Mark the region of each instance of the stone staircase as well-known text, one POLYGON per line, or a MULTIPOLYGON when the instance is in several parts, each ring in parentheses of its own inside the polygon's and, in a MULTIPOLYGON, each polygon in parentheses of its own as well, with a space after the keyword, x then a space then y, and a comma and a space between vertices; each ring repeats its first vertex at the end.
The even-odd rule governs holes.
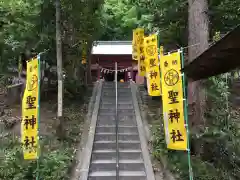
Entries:
POLYGON ((105 82, 102 88, 102 92, 96 127, 95 132, 91 158, 88 174, 88 179, 91 180, 147 180, 147 173, 146 173, 143 155, 137 124, 135 113, 130 85, 129 83, 118 83, 118 112, 117 110, 118 130, 116 127, 116 118, 115 114, 116 108, 115 84, 112 82, 105 82), (118 143, 116 145, 116 133, 117 131, 118 143), (116 177, 117 173, 120 176, 116 177))

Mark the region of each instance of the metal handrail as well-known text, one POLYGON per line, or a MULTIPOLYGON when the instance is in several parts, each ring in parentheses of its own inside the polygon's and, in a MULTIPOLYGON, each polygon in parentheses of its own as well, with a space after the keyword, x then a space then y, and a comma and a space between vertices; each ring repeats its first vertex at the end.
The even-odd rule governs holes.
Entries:
POLYGON ((117 62, 115 62, 115 89, 116 95, 115 93, 116 98, 115 109, 115 114, 116 130, 116 180, 119 180, 119 151, 118 136, 118 95, 117 80, 117 62))

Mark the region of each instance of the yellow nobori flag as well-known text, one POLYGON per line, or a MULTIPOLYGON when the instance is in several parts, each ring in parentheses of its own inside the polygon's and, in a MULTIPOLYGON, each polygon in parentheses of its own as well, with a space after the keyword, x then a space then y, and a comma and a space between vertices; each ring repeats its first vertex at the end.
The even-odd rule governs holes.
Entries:
POLYGON ((86 56, 82 56, 82 61, 81 62, 82 64, 86 64, 86 56))
POLYGON ((38 129, 39 107, 39 91, 40 85, 39 81, 40 75, 39 59, 35 58, 30 61, 27 62, 27 72, 26 85, 24 94, 22 102, 22 112, 21 133, 21 140, 23 149, 24 159, 37 159, 38 157, 38 145, 39 147, 38 138, 38 129))
POLYGON ((138 53, 137 49, 137 45, 136 42, 137 36, 136 38, 137 34, 137 31, 135 30, 137 29, 133 30, 133 34, 132 45, 132 59, 134 60, 138 60, 137 51, 138 53))
POLYGON ((144 43, 144 33, 140 34, 138 37, 139 41, 138 48, 138 71, 140 76, 145 76, 146 72, 145 59, 144 43))
POLYGON ((177 150, 187 150, 187 135, 186 131, 184 118, 183 99, 183 89, 181 71, 181 63, 180 52, 176 52, 168 55, 162 56, 160 61, 161 65, 162 79, 161 77, 162 87, 162 94, 163 110, 164 118, 165 134, 166 138, 167 148, 177 150))
POLYGON ((136 28, 138 29, 134 29, 133 32, 132 47, 132 59, 137 60, 139 60, 139 45, 143 43, 142 37, 144 37, 144 29, 140 28, 136 28))
POLYGON ((86 51, 86 44, 83 45, 82 54, 82 58, 81 62, 82 64, 86 64, 87 61, 85 60, 87 59, 86 54, 87 54, 86 51))
POLYGON ((161 94, 160 72, 159 64, 158 51, 157 43, 158 45, 157 35, 150 35, 152 36, 145 37, 144 40, 144 46, 145 58, 146 74, 148 85, 148 94, 151 96, 160 96, 161 94))

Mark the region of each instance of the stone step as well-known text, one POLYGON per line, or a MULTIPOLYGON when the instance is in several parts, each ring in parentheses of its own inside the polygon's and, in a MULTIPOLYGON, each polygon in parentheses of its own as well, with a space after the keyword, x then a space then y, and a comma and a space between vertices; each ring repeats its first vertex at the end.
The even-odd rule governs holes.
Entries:
MULTIPOLYGON (((113 88, 103 89, 102 91, 102 95, 107 94, 105 95, 115 96, 116 94, 116 92, 115 87, 113 88)), ((132 89, 127 89, 126 88, 122 89, 118 89, 117 91, 118 95, 127 94, 125 93, 130 94, 132 93, 131 90, 132 89)))
MULTIPOLYGON (((121 133, 138 133, 138 131, 137 126, 119 126, 118 128, 118 132, 121 133)), ((97 126, 96 129, 96 133, 115 133, 116 127, 114 126, 97 126)))
MULTIPOLYGON (((128 98, 131 98, 132 94, 130 93, 125 93, 119 94, 118 92, 118 99, 126 98, 124 99, 128 98)), ((102 96, 102 98, 116 99, 116 95, 112 93, 113 94, 108 94, 104 93, 102 96)))
MULTIPOLYGON (((113 160, 115 159, 116 161, 116 150, 96 150, 92 152, 92 160, 113 160)), ((122 159, 142 159, 142 154, 141 150, 132 150, 127 149, 125 150, 120 150, 119 153, 119 157, 120 161, 122 159)))
MULTIPOLYGON (((144 171, 120 171, 119 174, 119 180, 146 180, 146 175, 144 171)), ((89 174, 88 180, 116 180, 116 171, 97 171, 89 174)))
MULTIPOLYGON (((104 150, 108 149, 111 150, 115 150, 116 148, 116 142, 114 141, 95 141, 93 146, 93 150, 104 150)), ((118 145, 119 149, 124 149, 122 150, 126 149, 139 150, 141 149, 140 141, 118 141, 118 145)))
MULTIPOLYGON (((116 113, 114 109, 108 109, 110 110, 106 109, 100 109, 98 113, 99 116, 103 116, 101 115, 108 116, 106 115, 112 116, 116 114, 114 113, 116 113)), ((134 116, 135 114, 136 113, 132 110, 124 110, 120 109, 116 112, 119 112, 117 113, 121 115, 122 114, 123 114, 127 116, 134 116)))
POLYGON ((107 104, 109 104, 115 107, 116 103, 116 100, 115 99, 111 100, 106 100, 102 99, 102 103, 101 101, 100 106, 107 104))
MULTIPOLYGON (((114 97, 115 99, 116 95, 116 91, 114 90, 110 90, 108 91, 104 91, 102 92, 102 96, 105 96, 114 97)), ((118 89, 117 93, 119 97, 130 96, 132 95, 132 92, 130 90, 126 91, 119 91, 118 89)))
MULTIPOLYGON (((114 84, 110 85, 104 85, 103 89, 106 90, 106 89, 110 89, 115 90, 116 85, 114 84)), ((117 88, 118 86, 118 90, 123 89, 130 89, 130 85, 119 85, 118 83, 117 88)))
MULTIPOLYGON (((115 85, 115 82, 113 81, 106 81, 102 84, 105 86, 106 85, 113 85, 111 84, 115 85)), ((131 84, 129 82, 117 82, 118 85, 122 85, 131 84)))
POLYGON ((118 112, 121 113, 126 114, 124 113, 128 114, 127 113, 131 114, 131 113, 135 114, 135 111, 133 109, 129 109, 125 108, 126 109, 119 109, 118 112))
POLYGON ((114 114, 115 114, 116 110, 115 109, 115 105, 113 105, 113 108, 109 109, 103 109, 99 108, 99 114, 111 114, 109 115, 114 114))
MULTIPOLYGON (((119 98, 118 100, 118 106, 119 104, 122 105, 126 105, 124 104, 128 105, 132 105, 133 103, 131 99, 128 99, 128 101, 121 101, 119 98)), ((111 102, 107 101, 103 101, 102 100, 101 105, 111 105, 115 104, 115 98, 114 101, 111 102)))
MULTIPOLYGON (((117 108, 118 110, 119 111, 123 113, 129 113, 134 114, 131 112, 134 112, 134 107, 132 106, 123 105, 119 106, 119 104, 117 108)), ((109 112, 115 111, 116 108, 114 103, 112 106, 106 107, 100 106, 99 108, 99 112, 103 112, 104 113, 108 111, 109 110, 111 111, 109 112)))
MULTIPOLYGON (((129 121, 134 120, 135 122, 135 117, 136 119, 135 115, 132 115, 128 116, 124 114, 118 114, 118 120, 121 121, 129 121)), ((111 119, 111 121, 115 121, 115 115, 108 115, 110 116, 104 115, 99 115, 98 117, 98 121, 101 120, 99 121, 104 120, 106 119, 110 121, 111 119)))
MULTIPOLYGON (((116 160, 95 160, 94 162, 93 160, 90 166, 90 173, 96 171, 112 171, 116 170, 116 160)), ((122 171, 143 171, 145 170, 144 166, 143 161, 142 159, 138 159, 136 160, 119 160, 119 170, 122 171)))
MULTIPOLYGON (((131 88, 127 86, 123 86, 125 87, 119 87, 118 90, 120 92, 131 91, 131 88)), ((115 84, 114 86, 110 86, 104 87, 103 88, 104 91, 113 90, 115 90, 115 84)))
MULTIPOLYGON (((96 133, 95 136, 95 141, 115 141, 116 139, 116 134, 114 133, 96 133)), ((118 139, 121 141, 139 141, 139 135, 136 133, 119 133, 118 135, 118 139)))
MULTIPOLYGON (((119 102, 117 108, 120 109, 132 109, 133 111, 133 107, 134 108, 132 103, 130 104, 119 104, 119 102)), ((115 104, 116 103, 112 104, 108 103, 110 104, 102 104, 100 105, 100 109, 110 109, 114 108, 115 110, 115 104)))
MULTIPOLYGON (((114 120, 104 119, 106 120, 98 120, 97 122, 97 126, 106 125, 116 126, 116 121, 114 120)), ((131 126, 137 125, 137 124, 135 120, 130 120, 128 121, 119 121, 118 124, 120 126, 126 125, 131 126)))
MULTIPOLYGON (((102 96, 101 98, 102 102, 103 100, 106 101, 110 101, 114 100, 114 103, 116 98, 115 96, 110 97, 112 96, 102 96)), ((118 102, 123 102, 128 101, 133 98, 130 96, 123 96, 120 98, 118 98, 118 102)))

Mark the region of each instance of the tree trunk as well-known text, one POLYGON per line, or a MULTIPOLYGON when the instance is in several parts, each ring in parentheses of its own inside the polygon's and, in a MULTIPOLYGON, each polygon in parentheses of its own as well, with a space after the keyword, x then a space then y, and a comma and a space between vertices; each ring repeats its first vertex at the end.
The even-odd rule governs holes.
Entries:
POLYGON ((56 39, 57 57, 57 66, 58 84, 58 110, 57 115, 59 124, 58 125, 56 132, 57 134, 60 139, 63 139, 65 135, 63 127, 64 127, 64 123, 63 112, 63 84, 62 65, 62 46, 61 27, 61 11, 60 0, 56 0, 56 39))
MULTIPOLYGON (((188 0, 189 5, 188 26, 189 30, 188 41, 189 48, 188 49, 188 61, 191 62, 208 48, 209 30, 208 23, 209 25, 208 14, 208 4, 207 0, 188 0)), ((197 130, 197 133, 204 126, 205 122, 205 117, 204 117, 206 105, 206 95, 205 90, 203 85, 203 81, 199 81, 193 82, 189 80, 188 92, 190 116, 189 121, 190 126, 193 131, 197 130)), ((199 151, 200 149, 202 148, 198 147, 199 151)))

